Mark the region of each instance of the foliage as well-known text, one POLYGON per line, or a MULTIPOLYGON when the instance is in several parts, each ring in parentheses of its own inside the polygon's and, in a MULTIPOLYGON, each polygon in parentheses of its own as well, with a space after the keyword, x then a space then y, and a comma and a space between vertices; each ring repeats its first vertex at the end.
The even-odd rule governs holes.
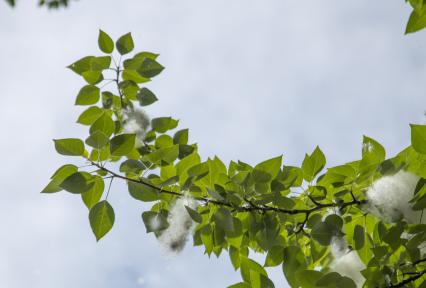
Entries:
POLYGON ((364 287, 426 287, 422 277, 426 272, 426 260, 419 249, 426 239, 426 224, 408 223, 403 217, 389 224, 378 215, 369 214, 366 192, 374 181, 386 175, 392 175, 403 169, 419 177, 413 204, 416 210, 423 210, 426 206, 426 125, 412 125, 412 145, 394 157, 386 159, 385 151, 381 144, 369 137, 364 137, 361 159, 325 170, 326 158, 319 146, 306 156, 299 167, 284 165, 280 155, 253 166, 241 161, 231 161, 227 166, 217 157, 202 160, 198 152, 197 145, 189 142, 188 129, 177 129, 179 121, 169 116, 151 119, 149 130, 139 133, 123 132, 127 121, 124 113, 138 113, 138 106, 147 107, 158 100, 157 96, 143 85, 161 73, 164 68, 157 60, 159 55, 145 51, 133 54, 134 43, 130 33, 121 36, 115 43, 107 33, 100 31, 98 40, 99 48, 105 55, 83 57, 68 67, 86 82, 78 93, 75 104, 85 108, 76 122, 88 127, 89 135, 85 140, 72 138, 54 140, 56 151, 61 155, 79 157, 87 164, 80 167, 70 164, 60 167, 53 175, 49 184, 43 189, 42 193, 54 193, 64 190, 74 194, 80 194, 84 203, 89 208, 89 223, 97 240, 105 236, 114 225, 115 213, 107 198, 114 178, 127 182, 130 196, 139 201, 152 203, 151 211, 143 211, 142 216, 147 232, 161 239, 171 222, 177 228, 172 214, 185 214, 184 227, 178 232, 179 243, 170 244, 180 248, 188 230, 192 233, 194 245, 204 247, 206 255, 228 253, 235 269, 241 270, 242 282, 229 287, 274 287, 264 267, 280 266, 291 287, 356 287, 356 280, 338 273, 333 268, 333 246, 338 238, 362 262, 364 287), (255 252, 266 254, 265 263, 257 263, 251 257, 255 252), (117 62, 112 54, 116 50, 123 62, 117 62), (184 205, 185 209, 175 209, 176 205, 184 205))

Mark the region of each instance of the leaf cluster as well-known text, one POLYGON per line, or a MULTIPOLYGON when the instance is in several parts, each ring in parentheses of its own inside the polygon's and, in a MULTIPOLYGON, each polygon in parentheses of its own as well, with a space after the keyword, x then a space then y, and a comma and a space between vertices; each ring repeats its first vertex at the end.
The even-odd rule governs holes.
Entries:
POLYGON ((113 178, 126 181, 130 197, 138 201, 152 203, 151 210, 142 212, 141 218, 148 232, 158 237, 168 228, 168 217, 171 207, 178 197, 191 197, 200 203, 196 208, 186 206, 186 211, 195 224, 193 232, 193 245, 204 247, 205 254, 219 256, 224 253, 228 254, 235 269, 240 269, 242 281, 229 287, 275 287, 266 271, 265 267, 280 266, 291 287, 357 287, 353 279, 332 270, 330 266, 333 260, 330 245, 334 238, 345 239, 366 266, 362 273, 365 280, 364 287, 424 287, 423 275, 426 267, 419 248, 426 240, 426 224, 408 223, 402 219, 394 223, 386 223, 381 219, 368 213, 365 191, 377 179, 404 169, 420 177, 412 203, 415 210, 423 210, 426 206, 426 125, 411 125, 411 146, 392 158, 387 159, 383 146, 372 138, 364 136, 361 159, 326 169, 326 157, 318 146, 306 156, 299 167, 285 164, 281 155, 253 165, 240 161, 232 161, 226 165, 218 156, 202 160, 195 143, 189 143, 189 129, 178 129, 179 121, 169 116, 153 118, 140 147, 136 145, 135 134, 124 133, 123 109, 140 107, 147 108, 159 99, 145 85, 165 69, 158 61, 159 54, 145 51, 134 53, 134 43, 131 33, 123 35, 114 42, 107 33, 100 31, 98 39, 99 48, 103 55, 83 57, 68 67, 86 82, 77 94, 75 104, 85 108, 76 121, 88 128, 88 137, 84 139, 71 138, 54 140, 56 150, 60 155, 81 157, 87 165, 82 167, 66 164, 58 169, 42 192, 55 193, 62 190, 79 195, 89 210, 88 217, 93 233, 98 241, 114 226, 115 212, 108 198, 113 178), (252 259, 253 252, 266 254, 265 263, 258 263, 252 259), (121 62, 114 58, 114 53, 118 53, 121 62), (153 219, 158 220, 158 225, 153 225, 153 219))

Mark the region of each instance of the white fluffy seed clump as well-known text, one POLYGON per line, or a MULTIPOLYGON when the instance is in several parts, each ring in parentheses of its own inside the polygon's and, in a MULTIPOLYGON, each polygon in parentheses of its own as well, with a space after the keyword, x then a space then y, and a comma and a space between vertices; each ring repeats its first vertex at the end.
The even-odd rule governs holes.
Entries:
POLYGON ((150 119, 143 110, 135 108, 127 108, 122 110, 123 114, 124 126, 124 133, 136 134, 136 141, 135 145, 137 149, 142 146, 145 136, 150 124, 150 119))
POLYGON ((334 258, 330 266, 331 270, 332 270, 340 274, 340 275, 348 277, 352 279, 358 287, 362 287, 362 286, 365 281, 365 279, 360 272, 366 268, 364 264, 360 259, 356 251, 350 250, 344 238, 340 237, 333 237, 331 244, 331 251, 334 258))
POLYGON ((158 239, 167 252, 172 254, 176 254, 181 251, 182 251, 188 239, 188 236, 193 226, 193 221, 186 210, 185 205, 195 210, 198 204, 194 199, 188 196, 185 196, 178 199, 171 208, 169 214, 168 219, 169 227, 163 231, 158 239))
POLYGON ((373 183, 366 193, 368 200, 367 210, 373 214, 381 218, 385 221, 391 223, 403 218, 409 223, 418 223, 420 219, 420 215, 418 211, 413 211, 409 202, 413 198, 416 185, 419 179, 420 178, 411 173, 402 170, 393 175, 384 176, 373 183))

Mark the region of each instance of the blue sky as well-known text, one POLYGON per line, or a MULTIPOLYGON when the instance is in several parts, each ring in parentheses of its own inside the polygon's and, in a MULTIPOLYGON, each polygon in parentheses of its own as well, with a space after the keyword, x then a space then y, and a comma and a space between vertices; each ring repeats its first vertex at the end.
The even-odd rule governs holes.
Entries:
MULTIPOLYGON (((227 255, 209 259, 201 249, 189 246, 177 257, 166 256, 152 235, 146 234, 139 214, 148 207, 131 199, 122 184, 114 183, 110 197, 116 212, 116 226, 100 243, 96 243, 87 221, 87 210, 78 197, 64 193, 46 196, 39 193, 55 169, 68 160, 54 153, 51 138, 84 137, 87 130, 74 123, 82 109, 73 106, 75 95, 84 82, 64 67, 83 56, 97 53, 97 35, 99 27, 115 38, 129 31, 133 34, 137 49, 158 52, 166 70, 149 85, 161 100, 146 112, 153 117, 169 115, 180 119, 180 126, 190 128, 190 138, 199 145, 203 157, 217 155, 226 162, 239 159, 252 164, 282 154, 286 164, 299 165, 304 155, 319 145, 327 156, 329 166, 360 157, 362 135, 367 135, 381 142, 391 156, 409 144, 409 123, 423 122, 425 108, 426 47, 425 32, 404 36, 403 32, 410 8, 401 0, 354 1, 322 0, 293 1, 285 0, 230 0, 198 1, 194 0, 118 1, 81 0, 58 12, 36 8, 35 1, 21 0, 13 11, 0 1, 0 69, 3 140, 0 144, 3 160, 0 211, 0 287, 17 288, 126 287, 225 287, 240 280, 239 272, 234 272, 227 255)), ((280 268, 269 271, 277 287, 287 287, 280 268)))

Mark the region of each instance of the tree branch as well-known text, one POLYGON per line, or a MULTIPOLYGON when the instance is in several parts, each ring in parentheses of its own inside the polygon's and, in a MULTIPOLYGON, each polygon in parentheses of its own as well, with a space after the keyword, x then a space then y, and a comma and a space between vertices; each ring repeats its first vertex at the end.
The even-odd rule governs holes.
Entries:
POLYGON ((397 288, 402 287, 406 287, 406 284, 408 284, 417 280, 423 276, 425 273, 426 275, 426 269, 425 269, 421 271, 416 273, 416 275, 406 279, 396 284, 392 284, 389 286, 387 287, 397 288))
MULTIPOLYGON (((208 204, 212 204, 221 206, 225 206, 233 209, 239 212, 259 212, 264 213, 270 211, 287 214, 293 215, 298 214, 305 214, 306 218, 313 212, 323 209, 333 207, 339 207, 339 209, 343 209, 346 207, 354 205, 361 205, 366 203, 366 200, 353 200, 349 202, 331 203, 321 203, 317 202, 315 207, 307 209, 284 209, 277 207, 265 205, 259 206, 254 204, 250 201, 248 206, 237 206, 233 204, 228 202, 211 199, 205 197, 193 196, 194 199, 208 204)), ((146 181, 142 179, 133 179, 116 173, 102 166, 98 163, 92 161, 88 159, 91 163, 91 164, 108 173, 114 177, 122 179, 128 181, 144 185, 151 188, 156 190, 161 193, 172 195, 178 197, 183 197, 184 194, 161 188, 146 181)))

